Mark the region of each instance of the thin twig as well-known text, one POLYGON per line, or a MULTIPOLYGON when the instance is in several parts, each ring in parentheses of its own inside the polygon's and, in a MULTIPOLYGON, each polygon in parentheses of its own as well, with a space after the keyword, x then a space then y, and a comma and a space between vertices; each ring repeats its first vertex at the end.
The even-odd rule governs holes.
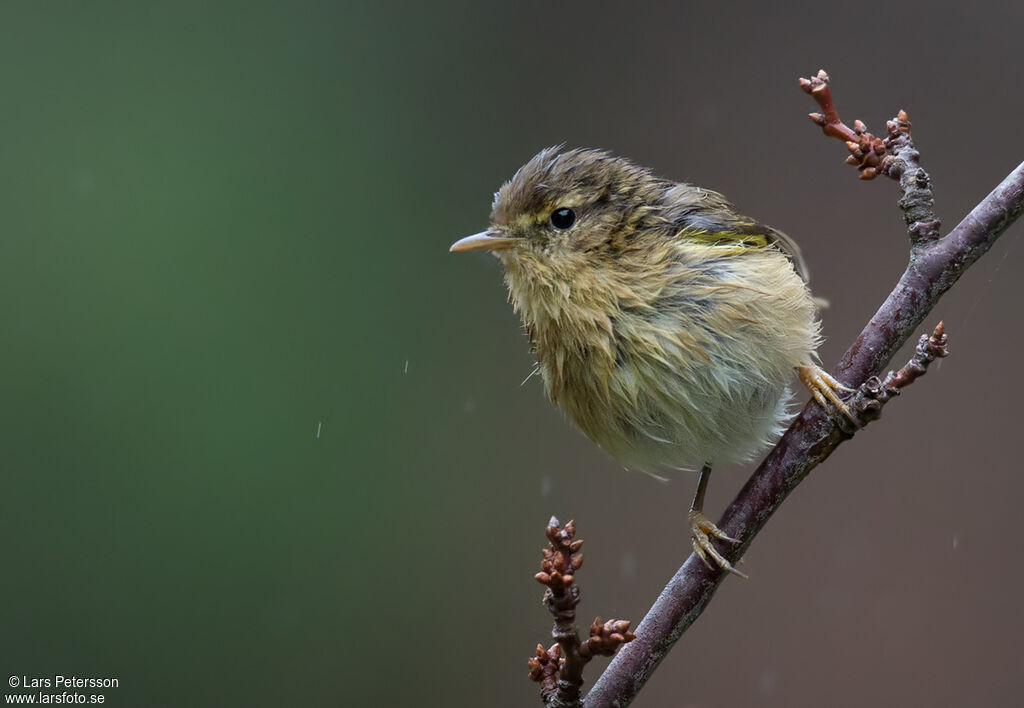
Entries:
POLYGON ((557 642, 547 649, 538 643, 535 656, 528 659, 529 677, 540 684, 542 701, 550 708, 570 708, 579 706, 584 666, 596 655, 612 656, 618 647, 633 640, 636 636, 629 631, 630 621, 614 620, 603 622, 598 616, 590 626, 588 640, 580 642, 576 626, 576 608, 580 599, 579 589, 575 583, 575 574, 582 565, 583 557, 578 553, 584 541, 574 540, 575 530, 574 520, 562 526, 556 518, 552 516, 545 531, 550 545, 542 551, 541 571, 534 578, 546 587, 543 600, 554 618, 553 636, 557 642))
POLYGON ((944 328, 944 324, 941 320, 930 335, 922 334, 915 349, 915 355, 906 365, 896 372, 890 371, 883 381, 876 376, 869 377, 859 388, 848 405, 852 413, 864 425, 880 416, 884 405, 904 388, 926 373, 929 365, 935 359, 948 356, 947 339, 944 328))
MULTIPOLYGON (((859 386, 878 374, 945 293, 972 263, 987 251, 1024 210, 1024 162, 1017 167, 944 238, 915 238, 908 266, 895 287, 842 358, 832 374, 842 382, 859 386)), ((585 698, 587 708, 626 705, 630 703, 677 640, 706 607, 725 574, 719 569, 708 569, 692 554, 669 582, 637 629, 637 639, 619 652, 585 698)), ((850 434, 841 431, 820 407, 809 402, 726 510, 718 527, 742 543, 724 553, 734 564, 789 493, 850 434)), ((890 381, 894 386, 902 381, 904 385, 921 374, 927 362, 920 360, 921 373, 910 367, 890 381)), ((826 115, 825 123, 840 131, 837 113, 835 123, 826 115)), ((830 96, 822 109, 832 105, 830 96)))
POLYGON ((817 75, 809 79, 801 78, 799 82, 801 88, 817 102, 823 113, 808 114, 812 121, 821 127, 826 135, 844 141, 850 154, 845 161, 859 169, 861 179, 870 180, 880 174, 899 181, 903 196, 899 203, 908 227, 908 234, 913 244, 935 240, 939 237, 941 224, 934 211, 934 197, 930 178, 919 162, 920 153, 914 147, 908 113, 902 109, 886 124, 887 138, 881 139, 869 132, 863 122, 855 119, 853 129, 843 123, 839 116, 832 99, 829 75, 821 69, 817 75))

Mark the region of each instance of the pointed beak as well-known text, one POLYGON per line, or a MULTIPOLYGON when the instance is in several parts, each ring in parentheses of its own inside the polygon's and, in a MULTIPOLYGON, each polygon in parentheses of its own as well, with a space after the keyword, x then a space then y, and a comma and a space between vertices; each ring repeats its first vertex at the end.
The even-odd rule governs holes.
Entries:
POLYGON ((462 251, 485 250, 495 251, 508 249, 512 247, 517 239, 504 236, 501 232, 493 229, 465 237, 452 244, 450 248, 450 252, 462 251))

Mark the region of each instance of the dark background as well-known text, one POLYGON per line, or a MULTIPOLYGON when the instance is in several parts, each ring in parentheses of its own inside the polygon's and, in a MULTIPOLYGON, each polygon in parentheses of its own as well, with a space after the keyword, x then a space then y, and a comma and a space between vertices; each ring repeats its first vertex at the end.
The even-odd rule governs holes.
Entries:
MULTIPOLYGON (((904 268, 907 246, 894 183, 858 183, 839 142, 825 140, 804 115, 815 108, 795 79, 827 67, 842 115, 879 131, 899 107, 909 110, 947 229, 1022 160, 1021 3, 720 4, 602 9, 596 3, 330 4, 6 3, 0 11, 0 402, 4 573, 0 577, 1 675, 116 676, 122 687, 106 692, 109 705, 536 705, 524 661, 551 628, 534 575, 547 517, 576 518, 586 547, 581 614, 638 620, 689 551, 684 518, 696 479, 685 474, 667 485, 624 472, 560 417, 533 378, 527 342, 506 298, 494 258, 446 252, 452 240, 485 227, 492 192, 539 148, 557 143, 605 147, 671 176, 725 192, 747 213, 788 232, 803 245, 816 293, 829 299, 822 359, 830 367, 880 303, 904 268)), ((1024 489, 1019 460, 1022 228, 1019 223, 949 294, 927 321, 946 320, 953 354, 805 481, 752 546, 743 566, 750 581, 729 580, 635 702, 637 706, 1014 705, 1024 690, 1020 501, 1024 489)), ((718 470, 706 507, 715 519, 753 467, 718 470)), ((588 667, 588 686, 606 661, 588 667)))

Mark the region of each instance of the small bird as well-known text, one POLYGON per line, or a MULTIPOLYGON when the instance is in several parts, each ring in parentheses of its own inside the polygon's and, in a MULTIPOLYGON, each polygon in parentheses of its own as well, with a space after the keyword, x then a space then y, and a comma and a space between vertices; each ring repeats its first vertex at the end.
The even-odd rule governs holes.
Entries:
POLYGON ((816 350, 821 341, 816 302, 807 286, 805 265, 795 242, 779 231, 741 215, 720 193, 658 177, 647 169, 603 150, 546 148, 519 169, 495 194, 488 229, 455 242, 450 251, 489 250, 501 258, 510 299, 526 328, 548 396, 597 444, 627 468, 657 475, 667 469, 702 469, 688 518, 694 552, 710 567, 709 556, 723 569, 742 576, 715 547, 708 536, 736 543, 703 515, 704 497, 713 464, 747 461, 779 437, 788 418, 789 385, 795 373, 829 414, 853 419, 839 394, 851 391, 818 367, 816 350))

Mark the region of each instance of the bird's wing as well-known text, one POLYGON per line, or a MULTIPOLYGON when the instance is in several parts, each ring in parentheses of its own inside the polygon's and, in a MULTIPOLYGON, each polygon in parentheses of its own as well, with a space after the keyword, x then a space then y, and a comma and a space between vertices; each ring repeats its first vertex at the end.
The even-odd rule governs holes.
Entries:
POLYGON ((748 244, 755 247, 775 246, 790 259, 797 274, 806 281, 808 277, 807 268, 799 247, 794 240, 782 232, 760 223, 732 218, 728 225, 720 223, 704 228, 689 226, 677 232, 679 237, 708 243, 734 243, 738 245, 748 244))
POLYGON ((698 188, 696 192, 700 199, 693 200, 693 192, 687 193, 689 204, 676 203, 683 208, 673 220, 679 237, 711 243, 734 243, 738 245, 747 244, 756 247, 775 246, 791 260, 797 273, 806 281, 808 277, 808 271, 799 247, 795 241, 782 232, 738 213, 722 194, 698 188))
POLYGON ((806 281, 808 277, 807 266, 800 249, 796 242, 784 233, 764 224, 751 221, 748 226, 739 226, 736 232, 741 238, 759 237, 765 239, 765 245, 770 244, 775 246, 790 258, 798 275, 806 281))

